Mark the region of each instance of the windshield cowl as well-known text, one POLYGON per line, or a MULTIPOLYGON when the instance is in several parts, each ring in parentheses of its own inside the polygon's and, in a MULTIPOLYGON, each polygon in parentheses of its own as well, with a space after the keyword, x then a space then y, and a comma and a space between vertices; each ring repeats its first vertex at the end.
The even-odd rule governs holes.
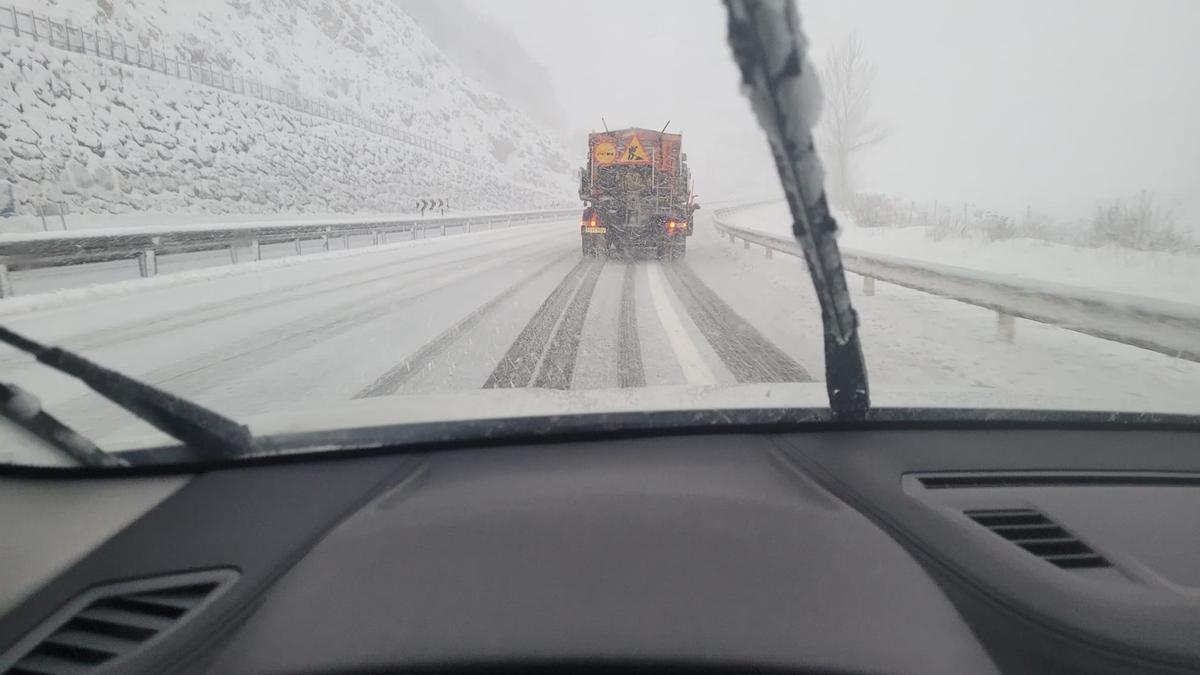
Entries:
MULTIPOLYGON (((256 438, 257 454, 348 450, 373 447, 416 448, 432 444, 530 440, 554 436, 708 429, 733 431, 742 428, 787 431, 803 427, 854 428, 855 422, 836 423, 828 409, 825 389, 822 383, 778 383, 717 386, 672 386, 627 390, 518 390, 377 397, 252 416, 243 420, 256 438)), ((875 424, 961 424, 1082 425, 1115 428, 1152 424, 1200 427, 1200 418, 1183 406, 1163 412, 1160 405, 1139 410, 1127 402, 1045 396, 960 387, 905 389, 880 387, 871 414, 861 423, 865 429, 875 424)), ((151 429, 103 438, 108 446, 135 465, 198 461, 187 449, 151 429)))

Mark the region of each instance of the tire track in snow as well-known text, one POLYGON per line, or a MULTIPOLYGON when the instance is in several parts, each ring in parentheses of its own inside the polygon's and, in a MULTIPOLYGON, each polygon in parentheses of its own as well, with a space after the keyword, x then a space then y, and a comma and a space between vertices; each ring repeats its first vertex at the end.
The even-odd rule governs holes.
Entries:
POLYGON ((627 263, 623 279, 618 319, 617 366, 618 383, 620 387, 640 387, 646 384, 637 324, 635 287, 637 266, 627 263))
POLYGON ((713 291, 685 263, 662 265, 670 284, 689 314, 716 354, 740 383, 795 382, 813 382, 813 378, 806 369, 770 341, 738 314, 713 291))
POLYGON ((585 318, 598 280, 605 263, 605 259, 601 259, 590 267, 555 329, 533 382, 533 386, 557 389, 568 389, 571 385, 585 318))
POLYGON ((483 388, 516 388, 529 386, 533 381, 541 361, 567 306, 579 288, 581 282, 590 269, 602 266, 604 261, 591 258, 584 258, 566 274, 558 286, 551 292, 526 325, 486 381, 483 388))
POLYGON ((436 358, 454 343, 460 336, 474 328, 484 318, 505 301, 560 262, 564 258, 573 253, 569 252, 552 260, 521 280, 514 284, 431 340, 399 364, 386 372, 354 396, 355 399, 390 395, 396 393, 407 381, 427 367, 436 358))

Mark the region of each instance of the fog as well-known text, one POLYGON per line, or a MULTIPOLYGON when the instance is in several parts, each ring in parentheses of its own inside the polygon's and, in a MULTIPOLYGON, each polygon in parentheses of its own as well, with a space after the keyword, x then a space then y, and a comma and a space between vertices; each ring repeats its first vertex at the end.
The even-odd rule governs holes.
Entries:
MULTIPOLYGON (((859 157, 858 189, 950 204, 965 202, 1011 213, 1029 208, 1065 221, 1085 217, 1099 204, 1146 189, 1178 213, 1181 225, 1194 227, 1200 216, 1200 4, 1190 0, 1015 0, 1005 3, 952 0, 806 0, 799 6, 817 58, 855 31, 876 69, 873 114, 890 130, 887 140, 859 157)), ((724 40, 724 7, 716 0, 608 0, 601 2, 550 0, 469 0, 471 7, 509 29, 530 55, 545 66, 554 87, 544 95, 557 99, 583 162, 583 132, 600 128, 602 116, 610 126, 661 127, 670 119, 672 131, 682 131, 697 179, 697 191, 712 201, 772 195, 777 190, 766 143, 737 88, 738 75, 724 40)))

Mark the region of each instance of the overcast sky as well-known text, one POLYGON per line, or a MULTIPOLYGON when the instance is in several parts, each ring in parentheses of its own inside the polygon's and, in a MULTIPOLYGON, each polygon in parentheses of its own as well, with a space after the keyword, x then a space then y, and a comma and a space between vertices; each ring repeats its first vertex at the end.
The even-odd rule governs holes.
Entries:
MULTIPOLYGON (((800 0, 802 19, 818 53, 856 31, 877 68, 876 115, 892 130, 888 141, 863 158, 863 187, 922 200, 965 201, 1014 213, 1028 206, 1059 218, 1083 217, 1102 201, 1148 188, 1178 208, 1184 221, 1200 220, 1200 0, 800 0)), ((660 127, 670 118, 673 131, 681 131, 698 180, 697 191, 711 199, 769 194, 777 189, 765 142, 737 88, 738 75, 724 40, 725 12, 718 0, 471 0, 474 7, 506 26, 552 74, 554 90, 575 132, 599 128, 602 115, 610 126, 660 127)))

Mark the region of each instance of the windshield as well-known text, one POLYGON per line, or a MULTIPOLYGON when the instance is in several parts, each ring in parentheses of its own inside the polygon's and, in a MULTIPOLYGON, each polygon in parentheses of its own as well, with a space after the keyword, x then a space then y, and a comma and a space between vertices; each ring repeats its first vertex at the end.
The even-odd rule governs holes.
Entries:
POLYGON ((582 430, 902 416, 906 419, 1066 419, 1071 412, 1200 416, 1200 90, 1195 87, 1200 5, 1189 0, 1027 0, 999 5, 932 0, 693 1, 417 0, 126 2, 7 0, 0 17, 0 153, 0 463, 95 466, 230 458, 261 453, 582 430))

